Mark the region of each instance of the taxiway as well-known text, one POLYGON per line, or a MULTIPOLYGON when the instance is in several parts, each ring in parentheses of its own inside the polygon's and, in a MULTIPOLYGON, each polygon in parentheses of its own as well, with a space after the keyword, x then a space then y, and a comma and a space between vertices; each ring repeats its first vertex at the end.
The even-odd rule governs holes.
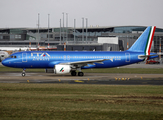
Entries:
MULTIPOLYGON (((22 77, 20 72, 0 72, 0 83, 65 83, 88 84, 109 84, 128 85, 143 85, 147 84, 154 85, 163 85, 163 74, 130 74, 104 73, 85 73, 85 75, 81 77, 79 76, 71 76, 70 74, 62 75, 56 75, 52 73, 33 73, 27 72, 25 77, 22 77)), ((136 64, 135 64, 131 65, 130 65, 122 67, 123 68, 150 68, 148 69, 157 68, 163 68, 163 64, 157 65, 136 64)))
POLYGON ((55 75, 51 73, 27 73, 25 77, 23 77, 22 78, 21 73, 12 72, 14 73, 0 73, 0 83, 68 83, 93 84, 112 84, 131 85, 139 85, 143 84, 159 85, 163 85, 163 74, 121 74, 103 73, 85 73, 85 76, 81 77, 77 76, 71 76, 70 74, 62 75, 55 75))

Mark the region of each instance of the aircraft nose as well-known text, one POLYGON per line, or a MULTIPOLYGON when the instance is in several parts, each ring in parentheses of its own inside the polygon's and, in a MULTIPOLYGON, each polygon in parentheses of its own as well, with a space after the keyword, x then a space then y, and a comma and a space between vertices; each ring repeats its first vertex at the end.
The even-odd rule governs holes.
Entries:
POLYGON ((8 64, 9 63, 5 60, 3 60, 2 63, 4 66, 7 66, 8 64))

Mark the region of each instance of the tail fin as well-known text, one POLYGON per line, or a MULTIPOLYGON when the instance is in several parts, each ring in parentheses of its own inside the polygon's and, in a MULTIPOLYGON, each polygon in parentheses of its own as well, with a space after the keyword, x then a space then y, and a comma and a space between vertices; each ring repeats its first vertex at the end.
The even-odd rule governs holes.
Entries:
POLYGON ((130 48, 128 51, 140 52, 144 52, 145 55, 150 55, 150 51, 154 35, 154 34, 156 27, 157 26, 152 26, 151 28, 150 26, 146 28, 146 29, 137 40, 130 48))

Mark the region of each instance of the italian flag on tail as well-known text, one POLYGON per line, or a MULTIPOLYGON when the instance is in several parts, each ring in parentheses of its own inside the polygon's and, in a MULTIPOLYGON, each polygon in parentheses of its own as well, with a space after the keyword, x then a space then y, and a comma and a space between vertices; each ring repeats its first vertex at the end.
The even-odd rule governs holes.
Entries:
MULTIPOLYGON (((145 52, 144 50, 145 55, 150 55, 150 52, 153 39, 155 30, 156 28, 156 26, 152 26, 150 29, 149 36, 148 34, 148 39, 146 45, 145 52)), ((150 58, 148 57, 146 60, 148 60, 150 58)))

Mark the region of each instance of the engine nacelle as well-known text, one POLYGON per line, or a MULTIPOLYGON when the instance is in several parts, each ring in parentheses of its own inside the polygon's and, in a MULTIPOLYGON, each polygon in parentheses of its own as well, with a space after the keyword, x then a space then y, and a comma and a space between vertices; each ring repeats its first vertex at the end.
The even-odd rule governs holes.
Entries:
POLYGON ((71 70, 71 66, 69 65, 55 65, 54 68, 55 66, 54 71, 54 73, 59 74, 65 74, 70 72, 71 70))

